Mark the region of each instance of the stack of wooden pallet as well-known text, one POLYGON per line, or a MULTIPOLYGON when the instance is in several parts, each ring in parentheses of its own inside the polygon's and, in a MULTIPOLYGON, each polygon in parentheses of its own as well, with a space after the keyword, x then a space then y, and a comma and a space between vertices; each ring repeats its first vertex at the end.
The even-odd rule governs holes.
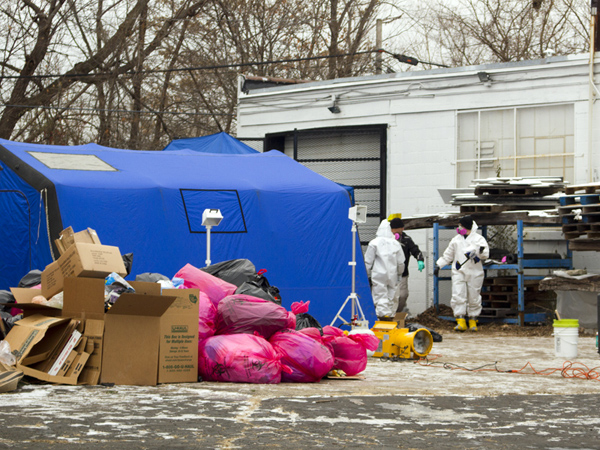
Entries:
MULTIPOLYGON (((518 313, 518 280, 517 276, 506 276, 504 277, 493 277, 485 278, 483 287, 481 292, 482 300, 482 308, 481 317, 496 318, 516 317, 518 313)), ((541 312, 552 311, 555 306, 555 298, 554 293, 540 292, 538 280, 524 280, 524 304, 526 312, 541 312)))
POLYGON ((566 240, 570 240, 570 245, 573 250, 600 250, 600 183, 591 183, 589 184, 575 185, 566 187, 564 196, 560 197, 560 205, 558 209, 562 224, 562 230, 566 240))
POLYGON ((473 180, 473 194, 454 194, 452 199, 451 204, 460 206, 460 212, 464 214, 481 213, 487 212, 494 213, 505 211, 554 209, 558 206, 560 197, 565 187, 562 177, 502 177, 473 180))

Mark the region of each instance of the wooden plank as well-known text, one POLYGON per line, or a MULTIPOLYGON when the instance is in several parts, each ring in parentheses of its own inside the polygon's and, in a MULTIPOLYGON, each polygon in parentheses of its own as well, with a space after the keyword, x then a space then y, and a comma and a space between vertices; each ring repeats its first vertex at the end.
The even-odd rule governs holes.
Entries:
MULTIPOLYGON (((569 240, 573 240, 576 239, 585 234, 584 232, 574 231, 570 232, 564 232, 565 239, 569 240)), ((572 247, 571 250, 574 250, 572 247)))
POLYGON ((571 239, 569 238, 568 242, 570 250, 577 251, 600 251, 600 239, 571 239))
POLYGON ((555 276, 547 277, 540 281, 540 289, 544 291, 551 290, 572 290, 590 292, 600 292, 600 276, 594 276, 579 280, 555 276))

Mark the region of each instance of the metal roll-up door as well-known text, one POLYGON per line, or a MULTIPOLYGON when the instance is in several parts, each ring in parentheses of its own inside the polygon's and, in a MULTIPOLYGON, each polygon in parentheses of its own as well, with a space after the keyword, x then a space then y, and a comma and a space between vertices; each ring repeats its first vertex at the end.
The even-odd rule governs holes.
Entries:
POLYGON ((292 132, 266 137, 265 148, 280 150, 312 170, 335 182, 353 187, 356 204, 367 206, 367 223, 359 225, 359 234, 362 245, 366 245, 374 237, 381 219, 386 216, 385 168, 386 164, 386 125, 359 127, 345 127, 329 129, 296 130, 292 132))

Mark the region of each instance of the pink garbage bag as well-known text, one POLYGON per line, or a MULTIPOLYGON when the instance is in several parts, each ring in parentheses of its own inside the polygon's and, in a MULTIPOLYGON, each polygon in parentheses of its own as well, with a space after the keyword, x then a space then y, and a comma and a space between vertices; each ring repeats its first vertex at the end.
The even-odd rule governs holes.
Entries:
POLYGON ((310 301, 304 302, 305 301, 301 301, 299 302, 293 302, 291 305, 291 310, 296 316, 296 314, 307 313, 309 309, 310 301))
POLYGON ((291 373, 282 373, 282 382, 318 382, 333 368, 334 360, 331 351, 317 340, 303 333, 289 329, 285 329, 274 334, 269 340, 276 352, 280 355, 282 364, 286 365, 291 369, 291 373))
POLYGON ((289 329, 295 330, 297 321, 296 315, 292 312, 290 311, 286 311, 287 313, 287 321, 286 328, 289 329))
POLYGON ((376 351, 379 345, 379 339, 374 334, 364 333, 360 333, 350 334, 348 337, 356 342, 360 344, 367 350, 376 351))
POLYGON ((355 340, 350 336, 346 336, 342 330, 328 325, 323 328, 323 339, 331 345, 333 349, 335 362, 333 368, 343 370, 348 376, 353 376, 365 370, 367 363, 367 355, 362 336, 355 340))
POLYGON ((221 335, 209 337, 200 343, 198 366, 199 374, 205 381, 239 382, 265 384, 275 384, 281 381, 282 366, 280 357, 269 342, 262 337, 248 334, 238 334, 234 335, 221 335))
POLYGON ((216 331, 216 325, 217 309, 204 292, 200 292, 199 299, 199 341, 200 341, 214 335, 216 331))
POLYGON ((334 351, 332 346, 329 340, 325 340, 323 335, 321 335, 321 331, 315 327, 309 327, 298 330, 297 331, 310 337, 318 342, 328 348, 334 357, 334 351))
POLYGON ((258 333, 266 339, 268 339, 276 332, 289 327, 290 323, 290 313, 282 307, 270 301, 247 295, 241 294, 230 295, 221 300, 217 308, 217 326, 216 335, 231 334, 238 334, 242 333, 251 334, 258 333))
POLYGON ((225 297, 234 293, 237 288, 236 286, 207 273, 189 264, 187 264, 174 275, 174 278, 182 278, 184 281, 183 288, 196 288, 205 293, 215 306, 225 297))

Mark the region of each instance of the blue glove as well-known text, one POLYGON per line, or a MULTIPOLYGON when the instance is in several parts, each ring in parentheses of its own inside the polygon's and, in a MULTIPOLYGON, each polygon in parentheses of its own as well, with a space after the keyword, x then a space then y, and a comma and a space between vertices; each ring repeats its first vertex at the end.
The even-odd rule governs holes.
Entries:
POLYGON ((419 259, 418 264, 418 268, 419 272, 422 272, 423 268, 424 270, 425 265, 424 261, 420 261, 419 259))
POLYGON ((475 258, 477 254, 476 250, 471 250, 467 255, 469 259, 471 259, 475 258))

